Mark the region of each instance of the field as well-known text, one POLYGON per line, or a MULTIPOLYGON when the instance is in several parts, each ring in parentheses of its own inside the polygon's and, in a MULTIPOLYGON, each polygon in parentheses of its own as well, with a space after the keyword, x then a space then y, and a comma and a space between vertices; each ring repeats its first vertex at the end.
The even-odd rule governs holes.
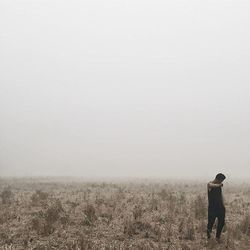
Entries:
POLYGON ((225 183, 223 190, 226 203, 226 225, 223 232, 221 245, 214 240, 214 233, 211 240, 206 240, 207 207, 206 182, 162 180, 122 180, 96 181, 66 178, 0 178, 0 249, 34 249, 38 250, 53 249, 162 249, 196 250, 207 249, 250 249, 250 186, 247 182, 235 183, 225 183))

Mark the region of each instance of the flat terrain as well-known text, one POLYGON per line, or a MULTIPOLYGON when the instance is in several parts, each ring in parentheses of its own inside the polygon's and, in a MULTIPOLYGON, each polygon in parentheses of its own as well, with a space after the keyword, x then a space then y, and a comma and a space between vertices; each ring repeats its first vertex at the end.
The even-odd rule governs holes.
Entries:
POLYGON ((207 249, 250 249, 250 184, 242 182, 235 184, 225 183, 223 189, 226 205, 226 221, 221 244, 216 243, 213 236, 209 242, 206 238, 207 208, 206 182, 178 181, 169 180, 161 181, 135 180, 107 181, 91 181, 76 179, 31 178, 0 178, 0 249, 83 249, 170 249, 196 250, 207 249))

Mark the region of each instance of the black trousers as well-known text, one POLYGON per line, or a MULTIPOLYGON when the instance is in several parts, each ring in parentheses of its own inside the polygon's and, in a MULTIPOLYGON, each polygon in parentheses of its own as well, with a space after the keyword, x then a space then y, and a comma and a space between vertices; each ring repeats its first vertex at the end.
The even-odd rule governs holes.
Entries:
POLYGON ((225 223, 225 208, 223 207, 219 208, 215 208, 209 207, 208 210, 208 221, 207 228, 208 236, 212 231, 212 230, 216 217, 218 220, 218 222, 216 232, 216 238, 220 238, 221 233, 225 223))

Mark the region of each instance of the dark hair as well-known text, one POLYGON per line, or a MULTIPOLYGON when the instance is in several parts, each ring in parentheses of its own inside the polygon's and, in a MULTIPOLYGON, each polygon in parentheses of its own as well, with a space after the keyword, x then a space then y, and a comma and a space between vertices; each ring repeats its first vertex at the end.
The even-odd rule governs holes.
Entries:
POLYGON ((216 175, 216 179, 220 181, 224 181, 222 180, 226 179, 225 175, 221 173, 219 173, 216 175))

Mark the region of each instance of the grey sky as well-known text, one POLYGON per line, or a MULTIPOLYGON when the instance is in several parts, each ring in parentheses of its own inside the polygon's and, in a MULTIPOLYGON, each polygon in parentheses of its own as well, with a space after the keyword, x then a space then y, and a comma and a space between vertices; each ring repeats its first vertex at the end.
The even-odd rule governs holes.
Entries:
POLYGON ((250 1, 229 1, 151 1, 139 0, 124 1, 118 0, 50 1, 20 1, 0 0, 0 175, 50 175, 170 177, 213 176, 219 171, 223 171, 230 177, 250 177, 250 1))

